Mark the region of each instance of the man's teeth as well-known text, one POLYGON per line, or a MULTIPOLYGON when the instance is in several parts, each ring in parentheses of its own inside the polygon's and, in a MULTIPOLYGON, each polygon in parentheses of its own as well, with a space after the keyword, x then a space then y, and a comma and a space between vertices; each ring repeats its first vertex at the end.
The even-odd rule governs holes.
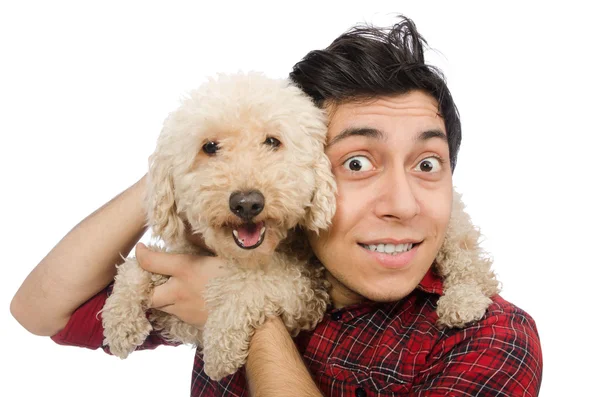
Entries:
POLYGON ((400 253, 408 251, 413 247, 414 243, 409 243, 405 244, 400 244, 396 245, 392 244, 380 244, 362 245, 371 251, 390 254, 394 255, 400 253))

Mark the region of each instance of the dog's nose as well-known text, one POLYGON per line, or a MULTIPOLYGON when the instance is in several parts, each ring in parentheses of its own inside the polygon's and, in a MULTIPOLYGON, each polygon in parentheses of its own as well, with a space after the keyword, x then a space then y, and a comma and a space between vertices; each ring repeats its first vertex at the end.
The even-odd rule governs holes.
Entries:
POLYGON ((251 190, 253 191, 241 192, 235 192, 230 195, 229 203, 230 209, 233 213, 244 220, 249 221, 254 217, 261 213, 264 208, 264 196, 258 190, 251 190))

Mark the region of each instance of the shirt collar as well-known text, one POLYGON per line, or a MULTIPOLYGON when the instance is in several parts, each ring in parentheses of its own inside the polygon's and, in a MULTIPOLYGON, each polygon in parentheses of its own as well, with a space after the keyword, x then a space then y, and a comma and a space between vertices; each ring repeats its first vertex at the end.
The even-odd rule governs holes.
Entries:
POLYGON ((443 295, 443 279, 434 271, 433 266, 431 266, 421 281, 417 286, 417 288, 425 292, 439 295, 443 295))
MULTIPOLYGON (((424 292, 439 295, 443 295, 443 280, 434 270, 432 265, 416 288, 424 292)), ((329 306, 327 311, 330 313, 341 312, 348 312, 352 313, 352 317, 356 317, 371 311, 376 307, 378 307, 387 303, 368 301, 363 302, 351 305, 338 309, 329 306)))

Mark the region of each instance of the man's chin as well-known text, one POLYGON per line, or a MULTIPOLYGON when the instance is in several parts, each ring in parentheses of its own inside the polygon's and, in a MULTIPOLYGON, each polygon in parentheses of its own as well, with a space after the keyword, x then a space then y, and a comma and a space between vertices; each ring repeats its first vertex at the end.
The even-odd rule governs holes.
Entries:
POLYGON ((417 277, 413 274, 409 275, 401 274, 396 275, 396 277, 390 276, 373 280, 366 280, 363 283, 363 295, 369 299, 378 302, 389 302, 398 301, 405 298, 415 290, 419 283, 422 277, 417 277))
POLYGON ((397 301, 407 296, 410 292, 399 291, 397 287, 388 286, 378 287, 368 284, 356 285, 352 283, 345 283, 337 279, 328 272, 328 279, 332 286, 330 293, 334 306, 337 308, 358 304, 365 301, 379 302, 384 303, 397 301))
POLYGON ((395 302, 400 300, 406 297, 409 293, 400 293, 397 291, 370 291, 363 295, 367 299, 374 302, 386 303, 391 302, 395 302))

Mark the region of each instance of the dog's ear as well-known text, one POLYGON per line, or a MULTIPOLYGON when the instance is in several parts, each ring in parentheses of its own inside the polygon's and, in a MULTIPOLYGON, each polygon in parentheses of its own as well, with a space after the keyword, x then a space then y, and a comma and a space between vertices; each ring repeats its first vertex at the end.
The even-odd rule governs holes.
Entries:
POLYGON ((334 177, 331 170, 331 163, 323 150, 317 157, 314 168, 315 182, 311 203, 301 224, 304 229, 316 232, 327 229, 330 225, 336 209, 336 196, 337 188, 334 177))
POLYGON ((148 224, 152 229, 153 236, 159 237, 169 244, 173 244, 184 239, 185 226, 181 218, 178 216, 175 198, 175 194, 172 171, 169 160, 160 157, 156 152, 149 159, 149 172, 147 177, 146 206, 148 217, 148 224))

